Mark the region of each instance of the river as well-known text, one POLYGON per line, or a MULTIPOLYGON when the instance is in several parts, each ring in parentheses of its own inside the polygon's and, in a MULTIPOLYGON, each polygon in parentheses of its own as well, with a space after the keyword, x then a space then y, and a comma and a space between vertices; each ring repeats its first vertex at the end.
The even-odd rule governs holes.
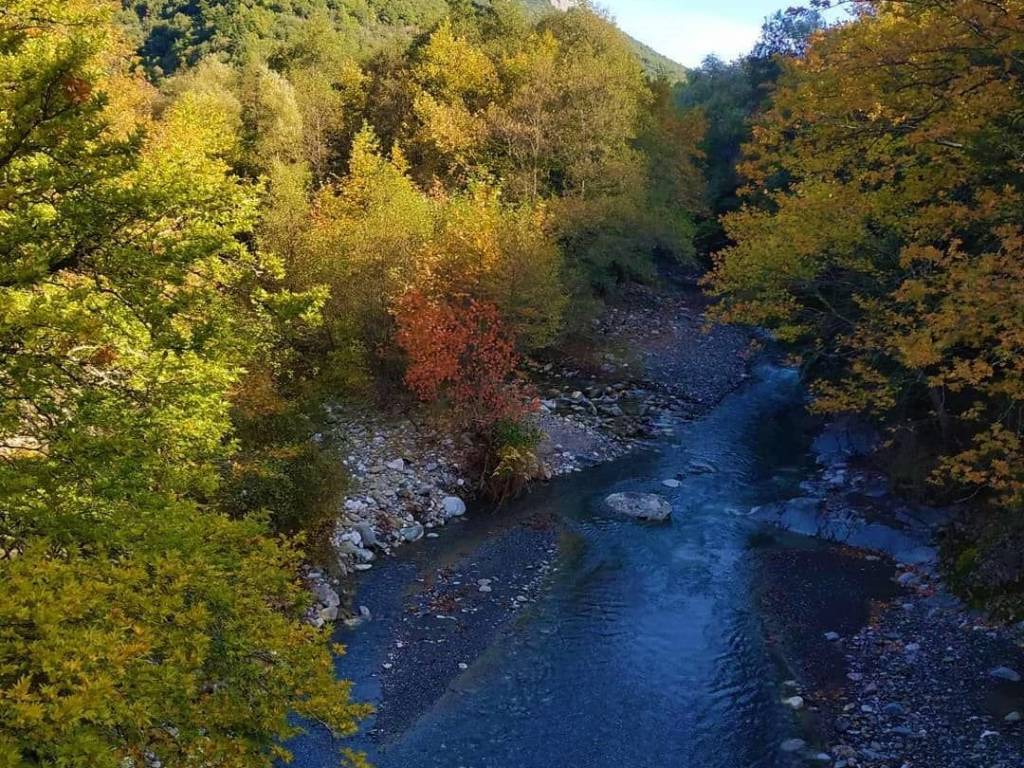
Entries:
POLYGON ((437 568, 472 559, 494 533, 541 513, 557 521, 557 551, 529 604, 503 625, 429 696, 439 670, 413 667, 396 671, 409 681, 397 698, 421 698, 402 726, 339 743, 318 727, 292 744, 298 768, 335 766, 341 745, 363 750, 378 768, 751 768, 789 764, 779 745, 794 730, 792 714, 780 703, 780 673, 763 636, 750 563, 758 526, 746 514, 753 506, 790 496, 813 468, 801 419, 803 394, 795 371, 762 362, 748 382, 699 422, 675 424, 675 435, 653 450, 542 486, 502 511, 473 510, 472 519, 376 568, 362 582, 357 603, 369 604, 375 618, 356 630, 340 628, 335 638, 349 649, 338 661, 339 674, 354 681, 356 698, 381 703, 386 694, 381 682, 382 664, 413 594, 437 568), (618 491, 658 492, 673 502, 673 518, 669 525, 649 526, 607 516, 599 502, 618 491), (662 481, 677 478, 680 486, 670 489, 662 481))

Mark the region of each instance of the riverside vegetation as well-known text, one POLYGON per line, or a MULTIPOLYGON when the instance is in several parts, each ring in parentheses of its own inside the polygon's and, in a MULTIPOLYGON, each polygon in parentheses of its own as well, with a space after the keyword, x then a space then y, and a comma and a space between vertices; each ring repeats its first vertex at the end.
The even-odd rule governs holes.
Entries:
POLYGON ((471 441, 482 493, 512 495, 537 472, 537 440, 528 416, 538 407, 521 361, 586 332, 603 299, 625 283, 654 281, 659 260, 712 265, 706 280, 721 319, 766 326, 800 356, 823 411, 865 413, 890 430, 889 463, 908 492, 970 501, 971 514, 948 544, 955 581, 1011 616, 1020 617, 1024 404, 1020 139, 1024 2, 968 0, 853 3, 853 18, 830 29, 816 10, 777 14, 750 57, 681 74, 638 48, 586 2, 559 13, 541 3, 456 0, 138 0, 8 0, 0 10, 0 549, 0 766, 268 766, 285 757, 297 714, 349 735, 367 712, 337 679, 326 635, 302 621, 311 598, 296 574, 330 529, 346 482, 340 457, 314 436, 326 400, 417 408, 471 441))

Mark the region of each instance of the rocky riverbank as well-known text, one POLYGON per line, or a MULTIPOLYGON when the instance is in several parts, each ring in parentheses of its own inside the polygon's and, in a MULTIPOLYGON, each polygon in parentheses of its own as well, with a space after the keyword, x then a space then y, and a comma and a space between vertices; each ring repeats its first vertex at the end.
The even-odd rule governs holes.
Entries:
POLYGON ((753 514, 780 527, 827 541, 804 551, 769 547, 759 552, 761 602, 768 634, 792 679, 778 695, 795 710, 794 735, 786 745, 806 760, 845 767, 1003 768, 1024 765, 1024 627, 996 626, 952 596, 941 582, 933 541, 937 528, 949 520, 954 512, 913 506, 891 496, 882 476, 858 465, 858 453, 867 446, 849 438, 849 425, 833 425, 818 442, 819 475, 802 486, 806 496, 755 510, 753 514))
MULTIPOLYGON (((700 417, 743 381, 756 346, 749 331, 720 326, 707 329, 704 314, 708 301, 693 288, 657 290, 634 286, 608 306, 585 335, 540 359, 525 361, 524 368, 541 401, 534 419, 543 436, 539 450, 542 480, 574 472, 621 457, 667 434, 673 421, 700 417)), ((310 570, 305 574, 318 601, 308 619, 318 626, 341 617, 358 620, 356 610, 347 610, 343 596, 350 575, 367 570, 402 545, 437 536, 437 529, 463 517, 473 496, 474 482, 468 475, 470 444, 411 414, 391 417, 336 405, 326 408, 325 421, 330 439, 343 447, 345 466, 352 480, 331 539, 334 556, 330 568, 310 570)))

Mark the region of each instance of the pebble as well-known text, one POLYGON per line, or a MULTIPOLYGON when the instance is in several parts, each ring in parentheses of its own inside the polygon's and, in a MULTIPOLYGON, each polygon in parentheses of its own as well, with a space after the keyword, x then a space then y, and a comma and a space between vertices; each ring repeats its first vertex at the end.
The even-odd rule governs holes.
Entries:
POLYGON ((1016 683, 1021 682, 1021 675, 1015 670, 1005 666, 1001 666, 990 670, 989 675, 994 678, 1016 683))
POLYGON ((797 738, 791 738, 781 742, 780 749, 786 753, 792 753, 797 752, 805 748, 806 743, 803 739, 797 738))

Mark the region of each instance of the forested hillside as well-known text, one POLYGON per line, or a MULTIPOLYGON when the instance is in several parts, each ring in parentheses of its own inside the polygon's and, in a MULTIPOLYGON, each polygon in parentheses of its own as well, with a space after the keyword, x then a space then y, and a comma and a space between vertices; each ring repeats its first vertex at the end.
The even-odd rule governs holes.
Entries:
MULTIPOLYGON (((414 36, 428 30, 448 13, 451 3, 446 0, 288 0, 284 2, 265 2, 258 0, 155 0, 151 2, 125 2, 125 23, 132 30, 141 55, 153 70, 163 74, 171 74, 183 65, 190 65, 207 54, 221 52, 241 53, 261 40, 264 51, 268 40, 288 38, 312 18, 317 18, 337 34, 350 54, 364 54, 392 45, 403 46, 414 36)), ((673 82, 685 79, 686 68, 631 38, 630 43, 650 77, 664 77, 673 82)), ((556 5, 546 0, 499 0, 498 5, 505 3, 519 6, 533 19, 554 13, 556 5)), ((488 7, 486 0, 465 0, 461 4, 466 10, 488 7)))
POLYGON ((330 0, 117 3, 106 0, 12 0, 0 12, 0 288, 0 564, 0 766, 271 766, 294 727, 293 712, 347 734, 366 709, 349 702, 347 683, 336 682, 326 637, 301 621, 310 599, 296 577, 304 543, 318 546, 345 481, 338 457, 311 437, 324 399, 425 400, 476 442, 484 491, 510 494, 534 473, 536 436, 524 420, 533 403, 515 375, 519 357, 553 342, 621 281, 650 277, 654 258, 689 259, 695 218, 703 203, 699 169, 701 117, 677 111, 666 82, 648 80, 627 38, 588 7, 536 16, 514 3, 330 0))

